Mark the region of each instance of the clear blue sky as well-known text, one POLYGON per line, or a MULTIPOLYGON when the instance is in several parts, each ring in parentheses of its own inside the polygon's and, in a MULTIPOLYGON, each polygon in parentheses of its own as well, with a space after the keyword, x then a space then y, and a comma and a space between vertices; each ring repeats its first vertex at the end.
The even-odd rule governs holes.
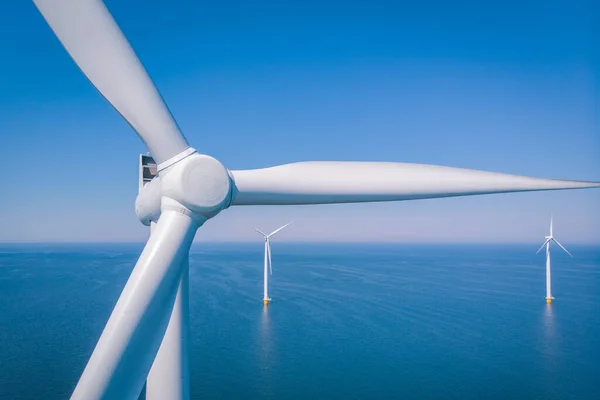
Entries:
MULTIPOLYGON (((293 2, 187 2, 111 0, 106 3, 156 83, 192 146, 221 160, 230 169, 254 168, 305 160, 360 160, 428 163, 545 177, 600 181, 600 131, 598 117, 600 66, 593 54, 597 49, 599 7, 591 1, 415 2, 293 2)), ((9 0, 0 5, 0 163, 4 174, 0 188, 0 241, 144 241, 148 231, 135 218, 134 203, 137 192, 138 154, 145 151, 137 136, 84 78, 30 1, 9 0)), ((542 242, 551 212, 555 214, 557 235, 564 243, 600 242, 600 189, 573 191, 499 195, 385 204, 302 207, 263 207, 230 209, 205 224, 196 240, 260 240, 250 227, 270 229, 293 219, 296 223, 281 234, 280 240, 349 240, 443 242, 542 242)))

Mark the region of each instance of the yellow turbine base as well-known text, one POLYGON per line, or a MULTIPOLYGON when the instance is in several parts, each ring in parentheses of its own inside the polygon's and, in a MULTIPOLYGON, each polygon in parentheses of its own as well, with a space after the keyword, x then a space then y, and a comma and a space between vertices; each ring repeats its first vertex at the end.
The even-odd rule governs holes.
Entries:
POLYGON ((269 300, 265 299, 262 301, 264 302, 264 306, 268 306, 269 304, 269 300))
POLYGON ((551 304, 552 303, 552 299, 550 298, 546 298, 546 302, 547 304, 551 304))

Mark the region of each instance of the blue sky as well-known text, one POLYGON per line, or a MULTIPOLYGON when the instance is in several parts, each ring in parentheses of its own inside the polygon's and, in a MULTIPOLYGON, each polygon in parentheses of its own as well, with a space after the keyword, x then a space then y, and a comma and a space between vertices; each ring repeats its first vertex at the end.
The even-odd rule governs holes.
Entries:
MULTIPOLYGON (((596 34, 593 17, 600 10, 592 1, 515 2, 416 2, 404 5, 387 2, 218 2, 111 1, 106 3, 153 78, 190 143, 200 151, 218 158, 230 169, 256 168, 303 160, 355 160, 429 163, 544 177, 600 181, 599 64, 592 56, 596 34)), ((54 36, 32 3, 9 0, 0 13, 0 165, 4 173, 0 198, 0 241, 144 241, 148 231, 134 217, 138 154, 146 151, 133 131, 85 79, 54 36)), ((546 232, 550 213, 555 213, 557 236, 565 243, 600 243, 600 189, 501 195, 366 205, 231 208, 207 223, 197 234, 197 241, 259 240, 251 226, 268 230, 293 219, 295 224, 281 233, 280 240, 441 242, 541 242, 546 232)))

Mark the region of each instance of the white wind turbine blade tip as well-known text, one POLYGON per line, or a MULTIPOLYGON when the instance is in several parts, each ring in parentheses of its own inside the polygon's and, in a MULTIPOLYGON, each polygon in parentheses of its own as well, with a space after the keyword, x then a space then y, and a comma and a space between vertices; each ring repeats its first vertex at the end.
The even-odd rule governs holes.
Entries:
POLYGON ((277 233, 282 230, 286 227, 290 225, 293 221, 291 221, 277 229, 269 234, 268 236, 271 237, 275 235, 277 233))
POLYGON ((573 256, 563 245, 559 243, 556 239, 552 238, 551 240, 552 240, 562 249, 571 257, 573 258, 573 256))

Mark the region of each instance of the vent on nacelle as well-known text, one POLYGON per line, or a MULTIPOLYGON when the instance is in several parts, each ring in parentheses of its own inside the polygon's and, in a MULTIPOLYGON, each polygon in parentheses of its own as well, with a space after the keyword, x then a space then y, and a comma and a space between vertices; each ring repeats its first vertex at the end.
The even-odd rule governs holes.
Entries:
POLYGON ((149 155, 140 154, 139 175, 139 191, 143 188, 145 184, 149 183, 157 174, 157 165, 153 158, 149 155))

